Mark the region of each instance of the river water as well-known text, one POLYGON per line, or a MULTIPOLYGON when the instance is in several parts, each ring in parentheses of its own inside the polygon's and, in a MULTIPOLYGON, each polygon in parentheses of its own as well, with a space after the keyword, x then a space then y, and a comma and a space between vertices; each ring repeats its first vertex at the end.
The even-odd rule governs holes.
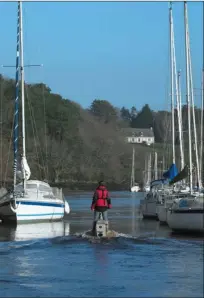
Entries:
POLYGON ((203 239, 191 236, 175 236, 167 226, 161 226, 157 220, 142 220, 138 208, 142 193, 134 194, 127 192, 114 192, 112 202, 113 207, 109 214, 111 229, 120 233, 119 237, 95 242, 84 237, 84 233, 91 228, 93 215, 90 209, 91 193, 73 193, 66 196, 71 208, 71 212, 63 222, 53 223, 26 224, 13 228, 0 225, 0 297, 203 297, 203 239))

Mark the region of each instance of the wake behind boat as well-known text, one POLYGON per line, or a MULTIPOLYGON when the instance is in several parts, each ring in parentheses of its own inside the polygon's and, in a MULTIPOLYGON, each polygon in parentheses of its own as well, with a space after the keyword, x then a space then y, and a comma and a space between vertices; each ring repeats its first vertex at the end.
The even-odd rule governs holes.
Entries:
POLYGON ((109 229, 109 221, 103 220, 102 217, 102 213, 100 213, 99 216, 99 220, 96 221, 95 230, 90 230, 82 234, 81 237, 97 239, 104 238, 108 239, 110 238, 117 237, 119 234, 115 231, 109 229))
POLYGON ((110 238, 117 237, 118 235, 118 233, 117 232, 112 230, 108 230, 105 234, 100 234, 100 236, 96 235, 93 234, 92 230, 90 230, 86 232, 85 233, 86 236, 90 236, 90 237, 99 239, 100 238, 105 238, 109 239, 110 238))

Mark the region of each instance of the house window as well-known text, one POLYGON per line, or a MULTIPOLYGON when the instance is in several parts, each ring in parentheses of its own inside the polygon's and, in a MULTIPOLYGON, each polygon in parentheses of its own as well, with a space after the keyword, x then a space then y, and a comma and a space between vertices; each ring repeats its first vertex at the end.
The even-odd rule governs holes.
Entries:
POLYGON ((139 137, 138 140, 139 143, 141 141, 139 137))

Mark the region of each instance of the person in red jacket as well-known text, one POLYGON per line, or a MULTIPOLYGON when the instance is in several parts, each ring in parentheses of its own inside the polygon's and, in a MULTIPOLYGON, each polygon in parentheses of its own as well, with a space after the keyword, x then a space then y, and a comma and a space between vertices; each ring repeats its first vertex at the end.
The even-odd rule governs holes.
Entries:
POLYGON ((112 207, 110 198, 109 193, 103 181, 100 181, 99 184, 94 193, 92 202, 91 206, 91 210, 94 210, 94 221, 92 230, 93 234, 95 231, 96 223, 99 219, 100 212, 102 215, 103 220, 108 221, 108 209, 110 209, 112 207))

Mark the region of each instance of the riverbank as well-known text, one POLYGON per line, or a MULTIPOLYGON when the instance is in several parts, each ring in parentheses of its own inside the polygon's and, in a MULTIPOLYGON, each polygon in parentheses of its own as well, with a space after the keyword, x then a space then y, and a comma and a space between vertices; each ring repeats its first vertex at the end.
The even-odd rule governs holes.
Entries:
MULTIPOLYGON (((98 183, 99 182, 88 182, 82 181, 84 182, 78 181, 77 182, 73 182, 55 183, 51 183, 49 184, 53 187, 57 187, 62 188, 67 190, 65 191, 80 191, 84 192, 85 191, 87 192, 92 191, 97 187, 98 183)), ((107 182, 106 184, 107 188, 111 191, 127 191, 129 190, 127 185, 123 185, 112 182, 107 182)))
MULTIPOLYGON (((98 183, 97 181, 70 181, 60 182, 44 181, 49 183, 51 187, 56 187, 66 189, 66 192, 79 191, 84 192, 84 191, 88 192, 92 191, 97 187, 98 183)), ((126 184, 120 184, 113 182, 105 182, 107 187, 110 191, 128 191, 129 189, 128 185, 126 184)), ((1 183, 2 186, 6 188, 12 188, 12 181, 8 181, 4 183, 1 183)))

